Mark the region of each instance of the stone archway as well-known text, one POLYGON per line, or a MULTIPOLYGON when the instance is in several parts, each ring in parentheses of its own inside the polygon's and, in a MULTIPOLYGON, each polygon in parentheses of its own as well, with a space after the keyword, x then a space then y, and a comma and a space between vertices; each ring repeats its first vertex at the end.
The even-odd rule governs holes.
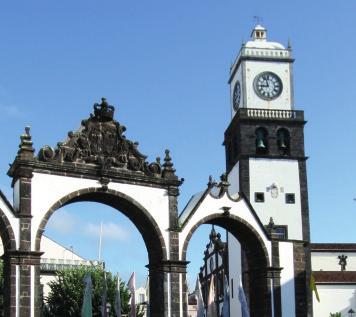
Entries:
POLYGON ((86 188, 71 193, 59 199, 45 214, 40 224, 36 234, 35 250, 40 252, 40 241, 46 225, 53 213, 60 208, 75 202, 95 202, 104 204, 112 207, 126 216, 133 222, 141 234, 144 240, 148 250, 149 259, 151 263, 167 260, 167 252, 165 242, 160 229, 155 220, 146 209, 131 197, 120 192, 110 189, 94 188, 86 188))
POLYGON ((15 311, 8 316, 31 316, 38 317, 40 313, 37 297, 39 284, 40 258, 42 254, 39 249, 42 233, 49 218, 59 207, 81 201, 91 201, 106 204, 124 213, 137 227, 145 241, 148 253, 151 295, 151 317, 177 316, 181 313, 179 301, 180 296, 179 291, 180 279, 173 273, 184 270, 185 266, 179 259, 177 199, 179 188, 183 181, 176 176, 170 153, 166 150, 163 162, 158 158, 152 164, 146 161, 146 156, 139 152, 138 143, 128 140, 124 134, 126 128, 114 119, 114 108, 103 98, 101 104, 94 104, 94 110, 88 119, 82 121, 81 126, 77 131, 68 133, 68 138, 58 143, 56 148, 44 145, 36 156, 29 128, 25 128, 25 132, 21 137, 20 149, 8 173, 13 179, 14 195, 21 229, 19 233, 20 244, 16 255, 21 259, 16 276, 18 283, 17 295, 19 302, 15 311))
POLYGON ((203 224, 211 224, 219 226, 225 229, 235 237, 240 243, 245 255, 248 268, 244 272, 246 276, 245 283, 245 287, 249 295, 250 316, 272 316, 271 298, 270 265, 269 253, 263 241, 258 233, 252 225, 243 219, 235 215, 225 215, 213 213, 203 218, 192 227, 189 232, 184 241, 182 249, 182 260, 190 260, 186 258, 190 240, 196 230, 203 224))
POLYGON ((93 202, 105 204, 113 208, 122 213, 129 218, 139 231, 145 243, 147 250, 149 262, 147 266, 149 269, 149 284, 151 297, 150 300, 150 314, 153 316, 163 316, 168 304, 165 297, 161 295, 164 291, 164 283, 167 282, 163 273, 162 265, 167 259, 167 250, 165 242, 160 229, 158 225, 154 219, 146 209, 131 197, 115 190, 98 188, 86 188, 71 193, 59 199, 45 214, 40 224, 36 234, 35 251, 41 252, 40 248, 41 238, 45 230, 46 225, 51 216, 60 208, 76 202, 93 202))

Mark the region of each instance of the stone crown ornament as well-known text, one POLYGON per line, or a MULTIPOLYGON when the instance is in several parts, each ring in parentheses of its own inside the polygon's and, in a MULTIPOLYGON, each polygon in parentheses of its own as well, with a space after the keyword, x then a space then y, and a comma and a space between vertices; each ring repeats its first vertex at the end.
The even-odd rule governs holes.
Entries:
POLYGON ((115 109, 115 107, 111 105, 109 105, 105 98, 101 98, 102 102, 101 104, 95 103, 93 107, 94 107, 94 117, 102 121, 108 121, 113 120, 114 113, 115 109))
POLYGON ((87 119, 81 122, 81 127, 75 132, 69 131, 67 140, 58 143, 55 149, 47 145, 40 150, 36 160, 52 164, 74 163, 77 165, 83 164, 96 166, 103 170, 128 170, 136 172, 140 172, 148 176, 153 176, 161 178, 177 179, 168 150, 166 152, 165 162, 162 166, 159 158, 154 162, 150 163, 146 162, 146 156, 139 152, 138 147, 138 142, 133 142, 127 139, 124 134, 126 127, 122 125, 114 119, 114 106, 109 105, 105 98, 102 98, 101 104, 95 103, 93 107, 95 112, 87 119))

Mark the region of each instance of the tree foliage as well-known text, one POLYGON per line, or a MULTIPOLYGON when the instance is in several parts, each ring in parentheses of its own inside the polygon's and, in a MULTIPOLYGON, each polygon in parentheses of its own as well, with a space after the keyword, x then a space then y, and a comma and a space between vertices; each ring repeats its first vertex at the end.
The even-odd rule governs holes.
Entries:
MULTIPOLYGON (((82 266, 82 267, 58 271, 56 280, 49 282, 50 291, 47 297, 44 298, 44 303, 43 316, 48 317, 58 316, 73 317, 80 317, 84 291, 84 284, 83 280, 86 273, 90 271, 93 285, 92 298, 93 316, 101 316, 100 310, 101 304, 101 297, 103 293, 104 283, 103 284, 104 274, 103 268, 95 267, 86 267, 82 266)), ((106 272, 107 290, 107 302, 111 304, 111 308, 110 317, 114 317, 115 315, 114 307, 116 284, 116 277, 109 272, 106 272)), ((122 314, 128 314, 130 310, 129 302, 130 298, 130 293, 125 285, 121 280, 120 287, 121 302, 122 314)), ((142 312, 140 312, 136 315, 143 316, 142 312)))

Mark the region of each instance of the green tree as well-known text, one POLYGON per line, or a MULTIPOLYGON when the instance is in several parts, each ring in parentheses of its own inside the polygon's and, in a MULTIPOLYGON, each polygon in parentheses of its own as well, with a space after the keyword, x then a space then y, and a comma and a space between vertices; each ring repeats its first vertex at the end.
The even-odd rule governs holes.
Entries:
MULTIPOLYGON (((84 286, 83 280, 86 273, 90 271, 93 285, 93 295, 92 299, 93 311, 93 316, 100 316, 101 297, 103 292, 103 284, 104 270, 98 267, 83 267, 63 270, 56 272, 57 279, 49 283, 50 292, 44 300, 43 316, 48 317, 52 316, 61 317, 80 317, 83 300, 84 286)), ((110 272, 106 272, 107 288, 107 302, 110 303, 112 308, 110 313, 110 317, 115 317, 114 307, 116 284, 116 278, 110 272)), ((124 314, 128 314, 130 310, 129 302, 130 298, 130 293, 122 280, 120 284, 120 289, 122 312, 124 314)), ((139 310, 138 317, 143 316, 142 310, 139 310)))

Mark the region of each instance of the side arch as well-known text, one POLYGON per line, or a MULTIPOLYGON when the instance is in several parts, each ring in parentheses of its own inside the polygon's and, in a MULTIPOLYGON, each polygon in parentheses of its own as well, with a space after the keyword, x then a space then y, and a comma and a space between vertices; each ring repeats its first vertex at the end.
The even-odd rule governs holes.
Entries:
POLYGON ((270 265, 270 259, 268 250, 262 238, 254 227, 245 220, 235 215, 225 215, 214 213, 201 219, 192 226, 183 243, 181 256, 183 261, 187 260, 186 255, 190 239, 198 227, 203 224, 212 224, 217 225, 229 231, 241 244, 242 254, 242 279, 245 291, 248 296, 248 301, 250 309, 250 313, 251 317, 264 316, 272 316, 272 303, 270 265))
POLYGON ((145 243, 147 250, 150 264, 157 263, 167 259, 167 251, 164 239, 157 223, 146 209, 132 197, 117 191, 110 189, 104 190, 101 188, 91 187, 76 191, 64 196, 51 206, 42 219, 36 233, 35 250, 40 252, 40 247, 41 239, 48 221, 54 212, 60 208, 75 202, 95 202, 104 204, 112 207, 127 216, 133 223, 139 231, 145 243))
POLYGON ((262 260, 265 266, 268 267, 270 263, 268 252, 264 243, 260 236, 254 228, 245 220, 235 215, 224 216, 218 213, 214 213, 199 220, 190 230, 185 239, 183 244, 181 257, 184 262, 186 259, 186 254, 189 243, 192 236, 199 226, 203 224, 212 224, 217 225, 227 230, 234 235, 236 239, 240 241, 242 248, 248 249, 255 250, 255 255, 257 255, 260 260, 262 260))
POLYGON ((16 250, 16 241, 13 229, 9 220, 4 211, 0 208, 0 234, 4 249, 4 253, 7 251, 12 250, 16 250))

